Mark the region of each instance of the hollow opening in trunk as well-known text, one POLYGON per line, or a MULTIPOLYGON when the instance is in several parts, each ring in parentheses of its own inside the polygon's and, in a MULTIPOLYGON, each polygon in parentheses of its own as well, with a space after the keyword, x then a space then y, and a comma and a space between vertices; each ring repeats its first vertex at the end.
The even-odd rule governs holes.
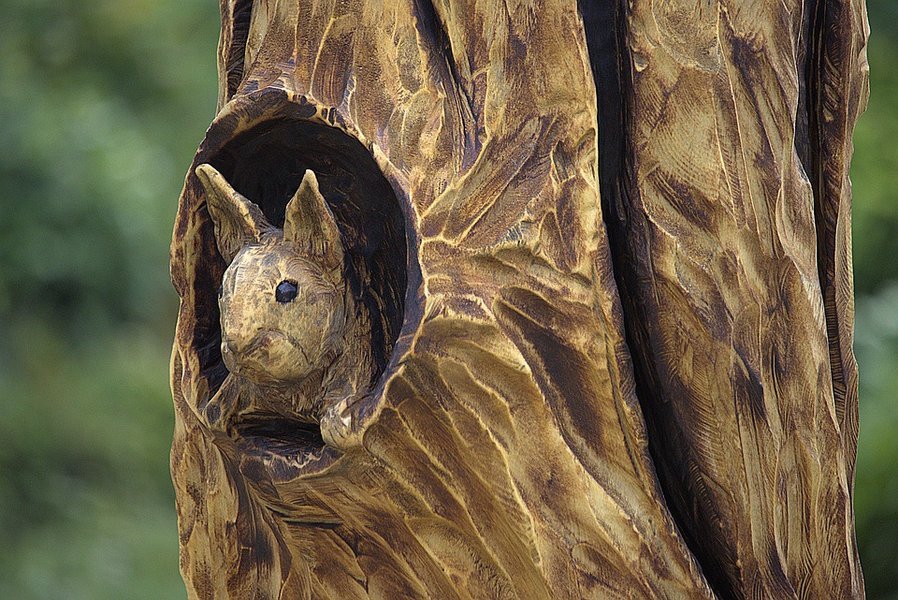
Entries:
POLYGON ((367 149, 357 140, 340 129, 298 118, 283 117, 266 121, 235 137, 207 159, 243 195, 258 205, 271 223, 283 227, 286 205, 298 187, 307 168, 315 172, 320 188, 338 223, 344 243, 347 260, 346 272, 353 294, 371 316, 371 350, 375 368, 372 386, 385 369, 403 323, 407 282, 407 245, 403 212, 394 191, 367 149))

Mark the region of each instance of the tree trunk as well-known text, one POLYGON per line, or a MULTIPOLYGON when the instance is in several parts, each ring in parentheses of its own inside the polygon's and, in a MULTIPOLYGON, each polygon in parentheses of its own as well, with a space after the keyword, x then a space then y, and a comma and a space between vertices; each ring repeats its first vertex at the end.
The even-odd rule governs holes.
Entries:
POLYGON ((222 0, 219 109, 185 181, 172 242, 172 279, 182 300, 171 367, 176 423, 172 460, 180 528, 181 568, 191 598, 808 598, 863 597, 851 500, 857 431, 857 376, 852 351, 853 314, 848 170, 853 125, 866 100, 866 17, 862 0, 712 0, 368 1, 222 0), (368 323, 357 365, 370 385, 335 394, 336 366, 350 350, 337 343, 333 363, 296 386, 315 409, 277 401, 225 364, 218 290, 230 265, 210 182, 194 172, 209 163, 232 198, 248 199, 278 243, 290 236, 291 197, 312 198, 306 170, 313 171, 345 251, 345 285, 360 322, 368 323))

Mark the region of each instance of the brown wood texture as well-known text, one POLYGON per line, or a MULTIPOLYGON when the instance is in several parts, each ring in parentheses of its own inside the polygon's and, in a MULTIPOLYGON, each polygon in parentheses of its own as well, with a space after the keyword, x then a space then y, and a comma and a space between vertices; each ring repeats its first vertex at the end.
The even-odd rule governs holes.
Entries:
POLYGON ((181 546, 181 569, 191 598, 861 598, 863 585, 854 537, 851 497, 857 430, 857 377, 853 358, 849 164, 852 127, 866 99, 866 16, 861 0, 505 1, 222 0, 219 110, 187 175, 172 238, 172 279, 182 301, 171 363, 176 422, 172 454, 181 546), (299 284, 298 302, 275 298, 281 280, 299 284))

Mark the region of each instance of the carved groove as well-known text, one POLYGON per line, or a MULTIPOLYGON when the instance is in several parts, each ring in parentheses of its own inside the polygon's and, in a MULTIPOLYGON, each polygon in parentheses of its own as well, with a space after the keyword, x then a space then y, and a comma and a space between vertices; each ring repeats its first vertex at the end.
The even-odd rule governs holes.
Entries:
POLYGON ((853 337, 853 284, 850 261, 850 223, 851 191, 847 173, 852 151, 852 126, 862 107, 858 101, 867 83, 862 64, 857 64, 866 24, 863 13, 855 3, 830 0, 815 0, 809 9, 808 36, 808 56, 804 73, 808 99, 805 106, 809 138, 807 169, 814 195, 818 271, 827 324, 835 408, 842 429, 843 443, 849 468, 849 481, 853 481, 858 429, 857 400, 857 366, 852 349, 853 337))
POLYGON ((695 555, 710 585, 717 595, 728 598, 733 596, 732 586, 723 573, 727 548, 720 546, 708 548, 708 540, 713 544, 714 536, 702 538, 703 534, 696 531, 691 515, 682 511, 684 491, 696 485, 688 479, 689 468, 684 468, 682 476, 665 468, 665 454, 670 446, 677 443, 668 430, 658 426, 658 422, 673 416, 663 414, 665 403, 659 390, 662 384, 650 355, 651 342, 639 303, 636 260, 627 244, 630 203, 626 194, 634 185, 630 168, 632 143, 629 137, 632 99, 628 91, 632 89, 632 59, 627 42, 627 12, 625 0, 579 0, 597 95, 597 119, 599 130, 599 177, 603 219, 608 234, 616 286, 621 299, 627 343, 631 352, 635 373, 635 388, 646 419, 649 447, 658 472, 661 488, 672 515, 687 545, 695 555))
POLYGON ((233 97, 243 79, 244 71, 245 52, 252 16, 253 0, 235 0, 231 9, 232 13, 230 17, 230 43, 227 50, 225 66, 225 77, 227 88, 227 99, 233 97))
POLYGON ((581 6, 597 90, 601 186, 604 215, 636 373, 636 387, 647 423, 651 452, 672 514, 718 596, 739 599, 757 593, 783 597, 825 594, 853 596, 863 593, 855 544, 840 533, 853 530, 850 499, 841 493, 853 478, 857 428, 856 367, 851 353, 850 194, 847 178, 851 130, 863 102, 866 77, 862 47, 866 31, 862 2, 826 0, 749 12, 726 0, 696 3, 694 12, 678 12, 677 4, 583 2, 581 6), (786 544, 772 528, 808 518, 824 504, 830 530, 802 531, 786 544), (816 451, 809 451, 793 434, 795 426, 815 431, 816 451), (829 570, 809 569, 803 553, 840 565, 829 570), (822 298, 801 286, 816 266, 822 298), (816 418, 833 404, 838 423, 821 426, 816 418), (849 479, 832 470, 829 460, 844 461, 849 479), (746 508, 753 502, 763 507, 763 518, 746 508), (776 481, 776 490, 756 485, 756 481, 776 481), (686 139, 694 140, 688 150, 673 150, 686 139), (831 386, 820 382, 822 369, 830 373, 831 386), (737 522, 750 522, 740 534, 731 527, 737 522), (772 548, 764 557, 755 552, 759 545, 772 548), (759 310, 759 321, 740 316, 759 310), (776 339, 788 335, 791 347, 776 339))

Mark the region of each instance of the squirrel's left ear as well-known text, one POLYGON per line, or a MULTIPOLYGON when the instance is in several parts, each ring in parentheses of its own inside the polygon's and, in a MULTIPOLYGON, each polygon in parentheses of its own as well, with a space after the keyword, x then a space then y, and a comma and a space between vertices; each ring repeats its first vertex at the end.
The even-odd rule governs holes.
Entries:
POLYGON ((258 206, 237 192, 215 168, 208 164, 201 164, 196 169, 196 173, 205 190, 207 206, 214 224, 217 247, 228 264, 244 246, 260 242, 265 234, 273 230, 272 226, 267 220, 258 206))
POLYGON ((313 171, 307 170, 298 189, 286 207, 284 230, 284 239, 299 245, 303 250, 320 259, 330 268, 339 268, 343 266, 344 254, 340 232, 335 219, 319 189, 317 179, 313 171))

